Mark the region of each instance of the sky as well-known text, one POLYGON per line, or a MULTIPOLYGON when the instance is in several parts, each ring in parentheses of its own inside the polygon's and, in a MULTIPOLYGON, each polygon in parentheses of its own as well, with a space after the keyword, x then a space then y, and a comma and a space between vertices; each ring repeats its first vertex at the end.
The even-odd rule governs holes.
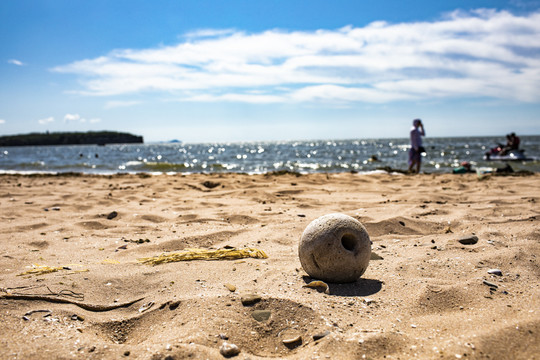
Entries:
POLYGON ((521 135, 540 135, 540 0, 460 0, 456 1, 404 0, 227 0, 1 0, 0 5, 0 136, 33 132, 86 131, 112 130, 142 135, 146 142, 177 140, 188 142, 214 142, 407 137, 413 119, 422 118, 427 136, 502 136, 513 131, 521 135))

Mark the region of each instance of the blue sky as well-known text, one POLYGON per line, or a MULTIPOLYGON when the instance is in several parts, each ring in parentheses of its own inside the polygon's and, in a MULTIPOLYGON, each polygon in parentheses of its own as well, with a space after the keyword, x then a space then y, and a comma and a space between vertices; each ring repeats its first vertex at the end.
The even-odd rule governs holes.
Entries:
POLYGON ((117 0, 2 0, 0 6, 0 135, 34 132, 108 130, 125 131, 144 136, 147 142, 179 139, 188 142, 406 137, 413 118, 423 118, 428 136, 503 135, 511 131, 521 134, 540 134, 540 0, 485 1, 369 0, 298 1, 190 0, 165 1, 117 0))

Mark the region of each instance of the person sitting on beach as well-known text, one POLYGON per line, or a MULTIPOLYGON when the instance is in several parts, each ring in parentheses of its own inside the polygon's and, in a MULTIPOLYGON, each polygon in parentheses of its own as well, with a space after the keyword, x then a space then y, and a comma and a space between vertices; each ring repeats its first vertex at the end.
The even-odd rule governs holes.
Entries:
POLYGON ((452 173, 457 174, 461 174, 466 173, 473 172, 472 168, 470 163, 466 161, 462 161, 464 162, 461 162, 460 167, 454 168, 452 172, 452 173))
POLYGON ((413 173, 413 168, 417 174, 420 172, 421 160, 421 154, 425 151, 422 145, 422 136, 425 136, 425 131, 421 120, 416 118, 413 122, 413 126, 410 132, 411 150, 410 148, 408 162, 409 166, 408 171, 413 173))

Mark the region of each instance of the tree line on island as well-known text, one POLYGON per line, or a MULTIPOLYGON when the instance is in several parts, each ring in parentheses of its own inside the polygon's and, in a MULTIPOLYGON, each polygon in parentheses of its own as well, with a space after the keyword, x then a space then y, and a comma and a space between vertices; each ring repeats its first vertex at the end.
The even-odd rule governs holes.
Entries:
POLYGON ((48 145, 91 145, 95 144, 99 145, 131 143, 143 143, 143 137, 131 134, 111 131, 101 131, 97 132, 75 132, 35 133, 16 135, 0 136, 0 146, 25 146, 48 145))

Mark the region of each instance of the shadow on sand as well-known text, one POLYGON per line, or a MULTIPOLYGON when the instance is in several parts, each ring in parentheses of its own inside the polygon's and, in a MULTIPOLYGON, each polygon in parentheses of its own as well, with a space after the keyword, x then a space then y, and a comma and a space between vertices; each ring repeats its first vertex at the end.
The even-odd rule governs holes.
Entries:
MULTIPOLYGON (((367 296, 375 294, 379 292, 382 288, 383 282, 378 280, 361 278, 355 282, 342 284, 338 283, 327 283, 329 290, 329 295, 348 297, 363 296, 367 296)), ((312 281, 317 280, 305 275, 303 279, 306 284, 310 283, 312 281)))

